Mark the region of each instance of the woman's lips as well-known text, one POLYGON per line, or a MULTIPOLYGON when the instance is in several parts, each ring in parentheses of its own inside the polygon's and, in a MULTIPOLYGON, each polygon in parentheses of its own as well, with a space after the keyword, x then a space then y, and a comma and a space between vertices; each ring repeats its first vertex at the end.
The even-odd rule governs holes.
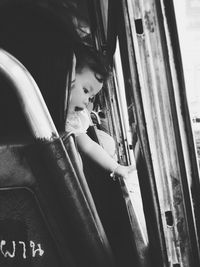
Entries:
POLYGON ((81 111, 85 109, 80 107, 75 107, 75 111, 81 111))

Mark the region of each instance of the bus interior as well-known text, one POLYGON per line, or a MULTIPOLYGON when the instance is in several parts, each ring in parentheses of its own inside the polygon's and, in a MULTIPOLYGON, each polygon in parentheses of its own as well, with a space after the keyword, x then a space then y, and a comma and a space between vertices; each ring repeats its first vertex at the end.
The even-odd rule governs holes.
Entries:
POLYGON ((0 0, 0 119, 1 123, 0 142, 0 265, 6 267, 176 267, 200 267, 200 194, 198 149, 192 126, 192 120, 189 111, 175 9, 173 1, 163 0, 32 0, 0 0), (137 170, 131 182, 120 179, 113 181, 109 174, 81 153, 82 168, 74 134, 65 132, 66 112, 70 94, 73 63, 73 44, 74 40, 96 48, 107 56, 111 69, 111 74, 102 91, 96 96, 94 108, 91 114, 93 125, 89 127, 87 134, 95 141, 101 145, 100 134, 103 129, 113 138, 116 149, 116 160, 123 165, 135 164, 137 170))

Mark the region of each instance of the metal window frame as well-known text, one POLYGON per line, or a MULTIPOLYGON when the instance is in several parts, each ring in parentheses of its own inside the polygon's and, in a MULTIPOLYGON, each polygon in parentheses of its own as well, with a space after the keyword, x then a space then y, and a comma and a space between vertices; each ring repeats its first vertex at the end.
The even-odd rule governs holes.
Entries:
POLYGON ((120 45, 125 59, 123 63, 126 82, 127 97, 132 92, 133 110, 129 110, 129 115, 132 111, 134 120, 130 123, 136 124, 133 130, 136 130, 138 138, 134 146, 139 142, 140 151, 139 156, 135 153, 137 163, 139 170, 142 160, 147 167, 145 186, 144 173, 138 170, 142 193, 151 248, 156 266, 166 266, 176 264, 183 266, 199 266, 199 249, 197 225, 199 221, 199 212, 194 207, 193 198, 197 205, 199 202, 199 179, 197 162, 195 158, 195 152, 190 123, 181 64, 177 36, 175 20, 173 16, 173 6, 171 1, 139 0, 123 0, 121 8, 123 12, 119 32, 120 45), (155 241, 150 228, 153 222, 157 241, 155 241), (151 203, 148 203, 146 193, 150 193, 151 203), (168 220, 170 215, 173 221, 171 225, 168 220), (150 209, 155 215, 150 216, 150 209), (149 185, 150 189, 145 188, 149 185))

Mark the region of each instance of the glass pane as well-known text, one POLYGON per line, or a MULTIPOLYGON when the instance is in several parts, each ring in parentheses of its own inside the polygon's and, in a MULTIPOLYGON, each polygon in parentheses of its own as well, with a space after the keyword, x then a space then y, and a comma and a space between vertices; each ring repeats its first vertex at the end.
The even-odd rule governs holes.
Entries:
POLYGON ((178 29, 180 46, 182 55, 183 67, 185 78, 186 88, 189 107, 192 123, 193 130, 196 144, 199 163, 200 163, 200 0, 174 0, 174 4, 178 29))

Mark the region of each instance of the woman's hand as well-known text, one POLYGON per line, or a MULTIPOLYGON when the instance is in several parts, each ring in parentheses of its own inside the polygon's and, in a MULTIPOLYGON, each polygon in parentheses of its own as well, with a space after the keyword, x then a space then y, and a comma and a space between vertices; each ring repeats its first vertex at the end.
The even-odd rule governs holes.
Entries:
POLYGON ((128 166, 118 165, 118 167, 111 173, 111 177, 114 179, 115 177, 119 177, 124 179, 126 180, 133 179, 134 176, 136 172, 136 167, 133 165, 128 166))

